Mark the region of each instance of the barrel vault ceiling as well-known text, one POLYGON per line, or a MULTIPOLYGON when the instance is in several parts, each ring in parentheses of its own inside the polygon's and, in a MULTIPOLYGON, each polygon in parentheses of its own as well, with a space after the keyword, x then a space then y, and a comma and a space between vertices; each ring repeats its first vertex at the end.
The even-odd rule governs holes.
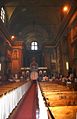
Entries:
POLYGON ((39 42, 44 43, 48 43, 52 45, 55 45, 56 41, 57 42, 55 38, 57 33, 58 33, 61 23, 61 16, 62 12, 61 11, 62 7, 66 4, 70 4, 71 5, 72 0, 5 0, 3 4, 5 5, 6 12, 8 16, 8 20, 9 20, 8 24, 9 32, 10 30, 11 34, 15 34, 18 38, 24 40, 26 42, 36 41, 39 42))

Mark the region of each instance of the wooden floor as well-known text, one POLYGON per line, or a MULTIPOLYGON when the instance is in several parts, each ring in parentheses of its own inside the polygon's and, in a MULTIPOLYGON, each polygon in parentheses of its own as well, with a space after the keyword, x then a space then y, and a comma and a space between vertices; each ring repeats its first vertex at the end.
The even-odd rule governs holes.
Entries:
POLYGON ((40 85, 44 95, 46 99, 48 105, 55 119, 76 119, 77 117, 76 118, 77 114, 77 91, 72 90, 74 89, 68 89, 70 88, 62 85, 52 83, 54 84, 51 83, 53 82, 41 82, 40 85))

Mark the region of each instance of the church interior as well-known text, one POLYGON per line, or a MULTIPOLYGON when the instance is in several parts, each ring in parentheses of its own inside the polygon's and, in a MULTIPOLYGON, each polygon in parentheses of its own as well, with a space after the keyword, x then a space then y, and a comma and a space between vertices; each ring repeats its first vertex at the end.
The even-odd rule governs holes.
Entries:
POLYGON ((69 119, 67 118, 73 119, 77 119, 77 1, 75 0, 21 0, 2 0, 0 3, 0 119, 69 119))

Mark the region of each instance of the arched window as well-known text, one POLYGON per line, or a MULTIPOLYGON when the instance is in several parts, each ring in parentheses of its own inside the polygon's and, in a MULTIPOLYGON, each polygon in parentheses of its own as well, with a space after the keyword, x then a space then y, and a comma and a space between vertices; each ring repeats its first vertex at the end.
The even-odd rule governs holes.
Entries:
POLYGON ((38 43, 36 42, 32 42, 31 45, 31 50, 38 50, 38 43))
POLYGON ((1 16, 0 16, 2 21, 3 21, 4 24, 5 20, 5 11, 3 7, 1 9, 1 16))

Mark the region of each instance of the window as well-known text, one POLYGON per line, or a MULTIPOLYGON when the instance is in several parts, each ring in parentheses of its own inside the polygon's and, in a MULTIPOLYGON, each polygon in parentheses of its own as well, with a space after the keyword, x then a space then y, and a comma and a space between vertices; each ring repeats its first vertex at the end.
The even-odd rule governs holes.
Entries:
POLYGON ((1 16, 0 16, 2 21, 3 21, 4 24, 5 20, 5 11, 3 7, 1 9, 1 16))
POLYGON ((31 45, 31 50, 38 50, 38 43, 36 42, 32 42, 31 45))

